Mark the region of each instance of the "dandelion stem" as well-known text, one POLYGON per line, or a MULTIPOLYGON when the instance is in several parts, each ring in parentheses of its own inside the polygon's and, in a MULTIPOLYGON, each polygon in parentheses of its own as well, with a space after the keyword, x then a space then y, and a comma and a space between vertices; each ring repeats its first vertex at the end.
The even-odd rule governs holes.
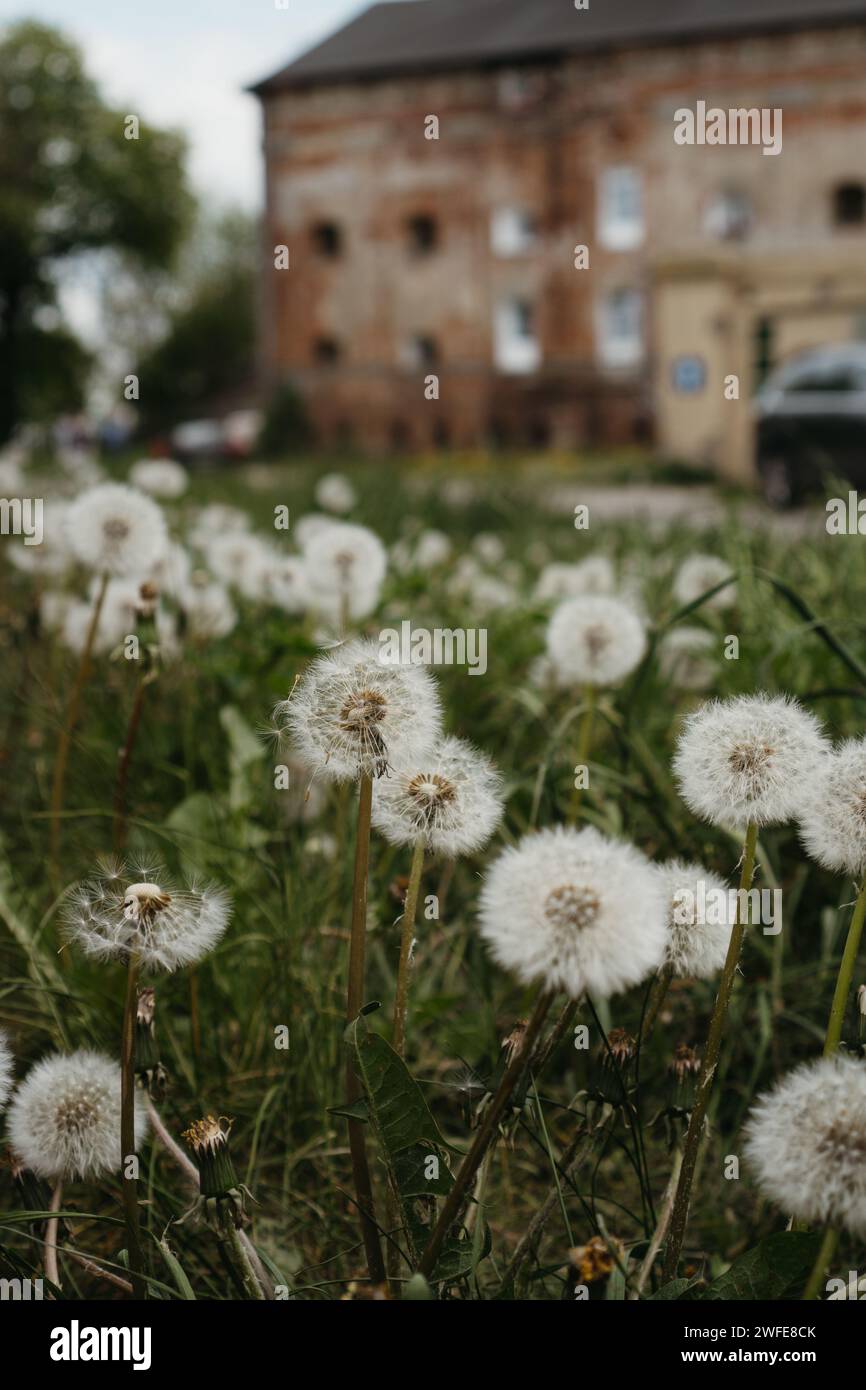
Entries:
MULTIPOLYGON (((583 699, 584 708, 579 727, 577 756, 576 767, 581 770, 586 767, 588 776, 588 765, 587 761, 591 745, 595 716, 596 701, 594 688, 588 685, 584 688, 583 699)), ((582 797, 583 788, 576 786, 573 791, 572 804, 572 819, 577 819, 582 797)))
POLYGON ((719 1056, 726 1017, 748 917, 748 907, 743 921, 743 905, 754 875, 757 834, 757 825, 750 823, 747 830, 743 854, 736 915, 714 1008, 683 1151, 683 1158, 673 1209, 670 1232, 662 1272, 663 1281, 667 1282, 675 1277, 688 1219, 690 1196, 700 1142, 719 1056))
POLYGON ((104 574, 101 578, 67 710, 64 724, 59 739, 55 761, 50 810, 50 841, 52 876, 56 882, 59 873, 60 829, 67 769, 72 735, 78 721, 83 693, 90 675, 92 650, 108 584, 108 575, 104 574))
POLYGON ((843 1025, 866 914, 866 873, 862 881, 849 927, 846 943, 841 961, 829 1018, 823 1053, 826 1057, 837 1051, 841 1040, 843 1025))
MULTIPOLYGON (((364 1003, 364 992, 367 902, 372 800, 372 777, 364 773, 360 780, 353 888, 347 1008, 347 1023, 356 1019, 364 1003)), ((385 1270, 376 1220, 363 1123, 351 1118, 348 1122, 348 1133, 356 1198, 359 1211, 370 1279, 377 1285, 385 1281, 385 1270)), ((361 1084, 349 1059, 347 1064, 346 1083, 348 1102, 352 1104, 361 1097, 361 1084)))
POLYGON ((657 1226, 638 1274, 632 1297, 636 1299, 640 1298, 659 1250, 665 1238, 671 1218, 674 1200, 682 1165, 682 1151, 679 1147, 675 1154, 674 1161, 657 1226))
POLYGON ((653 982, 648 1000, 641 1030, 640 1041, 642 1046, 647 1043, 651 1034, 656 1020, 666 997, 673 978, 673 967, 665 966, 658 974, 653 982))
POLYGON ((131 759, 142 715, 145 689, 152 678, 152 673, 148 673, 141 678, 138 683, 128 724, 125 741, 120 751, 114 801, 113 844, 115 853, 121 854, 125 848, 128 830, 126 810, 127 792, 131 759))
POLYGON ((63 1180, 59 1179, 52 1193, 49 1210, 52 1214, 49 1219, 46 1228, 44 1260, 45 1276, 56 1287, 60 1288, 57 1245, 59 1219, 57 1214, 61 1208, 63 1192, 63 1180))
POLYGON ((822 1285, 826 1278, 828 1270, 835 1254, 839 1239, 839 1231, 829 1227, 825 1232, 813 1267, 802 1296, 802 1301, 813 1301, 817 1299, 822 1285))
POLYGON ((400 951, 395 998, 393 1029, 393 1047, 400 1057, 404 1056, 409 983, 410 957, 421 881, 424 864, 425 841, 420 836, 415 843, 402 916, 400 951))
POLYGON ((460 1211, 464 1198, 470 1187, 487 1150, 497 1131, 499 1123, 514 1090, 531 1058, 534 1046, 552 1002, 552 995, 542 992, 538 997, 519 1050, 515 1052, 485 1113, 484 1119, 456 1176, 452 1189, 441 1210, 418 1266, 419 1272, 428 1278, 432 1273, 444 1242, 460 1211))
POLYGON ((126 998, 123 1017, 121 1049, 121 1182, 127 1232, 128 1257, 134 1297, 140 1299, 145 1297, 145 1288, 141 1275, 143 1271, 143 1256, 140 1238, 140 1223, 136 1177, 128 1174, 127 1167, 131 1158, 135 1160, 135 1095, 134 1042, 137 1007, 137 991, 140 963, 137 953, 132 952, 128 961, 126 998))
POLYGON ((253 1300, 264 1301, 265 1295, 250 1258, 248 1249, 241 1237, 242 1233, 229 1220, 227 1230, 227 1241, 233 1254, 236 1268, 247 1297, 253 1300))

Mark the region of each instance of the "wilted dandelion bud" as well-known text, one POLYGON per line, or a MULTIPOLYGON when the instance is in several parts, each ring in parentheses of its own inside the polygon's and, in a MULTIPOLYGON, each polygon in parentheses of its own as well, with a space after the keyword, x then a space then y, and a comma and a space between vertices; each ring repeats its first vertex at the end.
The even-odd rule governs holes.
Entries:
POLYGON ((229 1221, 237 1227, 243 1225, 245 1188, 238 1181, 230 1153, 228 1139, 233 1121, 221 1116, 209 1115, 194 1123, 182 1135, 193 1155, 200 1176, 200 1197, 196 1205, 198 1212, 218 1227, 229 1221))
POLYGON ((420 837, 428 850, 452 857, 473 852, 486 844, 501 819, 503 804, 500 776, 489 759, 467 742, 450 737, 441 741, 421 764, 393 771, 388 777, 377 781, 373 806, 373 823, 390 843, 400 845, 415 844, 420 837))
POLYGON ((822 762, 814 779, 800 816, 800 834, 808 853, 825 867, 859 876, 866 867, 866 739, 845 741, 830 752, 822 762))
POLYGON ((0 1110, 4 1107, 11 1093, 13 1082, 13 1057, 4 1033, 0 1031, 0 1110))
MULTIPOLYGON (((694 602, 715 586, 732 577, 732 568, 724 561, 712 555, 694 554, 686 559, 676 572, 673 585, 674 597, 680 605, 685 606, 694 602)), ((730 583, 705 603, 705 608, 723 610, 736 604, 737 588, 735 583, 730 583)))
MULTIPOLYGON (((30 1070, 15 1094, 7 1115, 7 1131, 13 1150, 38 1176, 50 1179, 93 1179, 121 1170, 120 1128, 121 1078, 119 1066, 105 1055, 89 1050, 80 1050, 68 1055, 54 1055, 39 1062, 30 1070)), ((135 1094, 135 1144, 139 1148, 147 1132, 147 1113, 140 1093, 135 1094)))
POLYGON ((308 766, 336 781, 354 781, 364 775, 382 778, 392 767, 419 766, 440 734, 440 705, 435 685, 429 673, 420 666, 392 664, 382 659, 379 647, 373 642, 352 641, 319 658, 309 666, 288 699, 276 707, 275 715, 279 729, 289 733, 299 758, 308 766))
POLYGON ((677 977, 708 978, 723 968, 734 922, 729 909, 729 892, 722 879, 710 873, 699 864, 674 860, 658 867, 667 902, 669 935, 665 963, 677 977))
POLYGON ((94 571, 122 577, 149 572, 161 558, 167 545, 167 534, 162 512, 153 500, 135 489, 122 484, 105 483, 83 492, 69 506, 65 519, 67 542, 76 559, 94 571))
POLYGON ((134 1072, 151 1096, 159 1100, 164 1095, 166 1087, 166 1073, 160 1061, 159 1047, 156 1036, 155 1021, 156 995, 153 986, 139 992, 134 1029, 134 1072))
POLYGON ((562 990, 575 1000, 586 992, 604 998, 636 984, 662 963, 667 941, 665 902, 659 876, 640 852, 630 845, 607 838, 591 827, 581 830, 558 827, 529 835, 500 855, 486 875, 480 898, 479 928, 498 963, 525 982, 538 982, 551 991, 562 990))
POLYGON ((161 871, 131 870, 121 865, 107 866, 102 876, 81 886, 71 894, 63 911, 67 939, 93 958, 127 960, 136 953, 145 970, 170 972, 196 962, 213 949, 224 933, 230 917, 230 899, 223 890, 207 886, 176 889, 161 871), (130 881, 136 873, 141 878, 130 881))
POLYGON ((575 1274, 575 1282, 579 1284, 591 1284, 607 1278, 615 1268, 616 1260, 608 1245, 601 1236, 595 1236, 586 1245, 570 1249, 568 1255, 569 1263, 575 1274))
POLYGON ((781 1210, 810 1225, 843 1227, 862 1239, 866 1234, 866 1063, 838 1054, 799 1067, 784 1078, 775 1089, 758 1100, 747 1123, 745 1152, 762 1191, 781 1210))
POLYGON ((829 746, 816 719, 793 699, 760 694, 707 703, 687 718, 679 740, 673 764, 683 798, 696 816, 727 829, 742 828, 752 821, 759 826, 788 823, 800 815, 814 793, 829 746))
POLYGON ((676 1045, 673 1057, 669 1065, 669 1069, 674 1077, 678 1086, 683 1086, 689 1077, 697 1076, 700 1070, 701 1060, 697 1049, 690 1045, 681 1042, 676 1045))
POLYGON ((615 1028, 608 1033, 606 1046, 602 1043, 601 1058, 603 1065, 624 1070, 635 1056, 637 1045, 635 1037, 622 1028, 615 1028))
POLYGON ((618 684, 632 672, 641 660, 647 648, 643 622, 632 607, 616 598, 601 596, 569 598, 554 611, 547 630, 547 648, 559 687, 582 685, 604 687, 618 684))

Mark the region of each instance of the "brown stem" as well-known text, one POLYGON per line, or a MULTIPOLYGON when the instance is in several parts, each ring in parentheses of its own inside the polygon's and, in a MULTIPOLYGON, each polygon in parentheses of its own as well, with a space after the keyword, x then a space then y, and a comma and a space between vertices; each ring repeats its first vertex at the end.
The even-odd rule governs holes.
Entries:
POLYGON ((569 1000, 562 1010, 556 1022, 547 1037, 537 1050, 532 1066, 534 1076, 538 1078, 566 1035, 570 1031, 579 1006, 579 1001, 569 1000))
POLYGON ((654 980, 644 1016, 640 1040, 642 1046, 647 1043, 666 997, 673 978, 673 968, 665 965, 654 980))
POLYGON ((445 1239, 457 1217, 470 1186, 489 1146, 497 1131, 499 1122, 511 1096, 532 1055, 534 1046, 552 1001, 551 994, 541 992, 538 997, 519 1050, 515 1052, 486 1111, 484 1119, 456 1176, 452 1189, 441 1210, 418 1266, 419 1272, 427 1278, 432 1273, 445 1239))
POLYGON ((138 683, 129 720, 124 744, 120 752, 114 801, 113 842, 115 853, 121 854, 125 848, 128 830, 126 808, 129 773, 132 755, 142 715, 144 695, 149 680, 146 675, 138 683))
POLYGON ((127 1166, 131 1158, 135 1158, 135 1092, 134 1043, 139 967, 139 956, 133 952, 129 958, 127 974, 127 987, 122 1030, 121 1057, 121 1181, 126 1224, 129 1265, 134 1297, 142 1300, 145 1296, 145 1285, 141 1277, 144 1265, 140 1234, 140 1218, 136 1177, 128 1175, 127 1166))
MULTIPOLYGON (((353 888, 348 988, 347 995, 347 1023, 356 1019, 364 1003, 364 992, 367 902, 372 799, 372 778, 365 773, 360 780, 353 888)), ((369 1276, 373 1283, 380 1284, 385 1281, 385 1270, 376 1219, 363 1122, 351 1118, 348 1122, 348 1133, 356 1198, 360 1216, 369 1276)), ((350 1059, 347 1064, 346 1077, 347 1096, 350 1105, 361 1097, 362 1089, 350 1059)))
POLYGON ((47 1222, 45 1242, 44 1260, 45 1276, 56 1287, 60 1287, 58 1264, 57 1243, 59 1220, 57 1214, 62 1206, 63 1182, 61 1178, 56 1184, 52 1193, 49 1209, 52 1214, 47 1222))
POLYGON ((395 999, 393 1027, 393 1047, 400 1057, 404 1056, 409 983, 409 966, 420 887, 423 870, 425 845, 423 837, 419 837, 415 843, 402 916, 401 941, 395 999))
POLYGON ((108 575, 104 574, 101 578, 67 710, 65 721, 59 739, 55 761, 50 808, 50 853, 52 877, 56 883, 59 876, 59 860, 61 833, 61 815, 63 807, 65 784, 72 735, 78 721, 83 693, 90 676, 92 650, 108 584, 108 575))

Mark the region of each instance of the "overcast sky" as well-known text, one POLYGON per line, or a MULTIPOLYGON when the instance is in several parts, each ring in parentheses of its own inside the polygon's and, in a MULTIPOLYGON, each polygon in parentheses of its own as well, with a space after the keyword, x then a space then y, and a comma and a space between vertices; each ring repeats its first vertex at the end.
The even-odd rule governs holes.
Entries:
POLYGON ((223 202, 235 202, 253 210, 260 205, 262 184, 258 102, 242 88, 279 68, 367 6, 367 0, 287 0, 287 8, 277 8, 277 0, 0 0, 0 26, 25 17, 55 25, 80 44, 88 68, 112 103, 155 124, 181 127, 190 139, 190 172, 197 191, 223 202))

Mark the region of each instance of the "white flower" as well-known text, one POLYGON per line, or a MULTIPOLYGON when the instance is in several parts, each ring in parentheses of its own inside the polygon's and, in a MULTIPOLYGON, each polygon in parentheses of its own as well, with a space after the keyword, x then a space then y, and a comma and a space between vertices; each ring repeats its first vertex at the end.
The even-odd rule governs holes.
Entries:
POLYGON ((42 539, 40 544, 33 545, 25 544, 25 538, 15 538, 8 548, 9 557, 13 565, 20 571, 42 576, 63 574, 74 561, 69 546, 66 531, 67 502, 51 499, 44 499, 42 517, 42 539))
POLYGON ((227 927, 231 909, 229 896, 220 888, 194 886, 178 890, 159 869, 129 868, 119 865, 108 865, 101 877, 80 886, 70 894, 64 909, 66 937, 91 957, 126 960, 135 952, 146 970, 170 972, 198 961, 215 947, 227 927))
POLYGON ((450 736, 442 740, 420 763, 399 769, 376 783, 373 806, 373 824, 391 844, 410 845, 422 837, 428 850, 451 857, 471 853, 486 844, 502 817, 503 801, 500 776, 489 759, 470 744, 450 736))
POLYGON ((304 551, 312 542, 317 534, 334 524, 333 518, 319 513, 310 513, 302 516, 293 524, 293 531, 295 540, 298 546, 304 551))
POLYGON ((646 637, 643 623, 631 607, 618 599, 602 596, 588 596, 567 600, 554 611, 547 630, 547 650, 556 671, 558 683, 564 687, 576 685, 608 686, 617 684, 627 677, 640 662, 646 649, 646 637))
POLYGON ((345 606, 351 618, 362 618, 375 607, 387 567, 387 552, 378 537, 366 527, 340 522, 331 522, 325 527, 317 529, 304 543, 304 556, 313 605, 318 612, 339 618, 345 606))
POLYGON ((683 798, 696 816, 729 829, 742 829, 752 820, 759 826, 787 823, 797 818, 813 794, 829 746, 816 719, 793 699, 759 694, 709 702, 688 716, 679 739, 673 765, 683 798))
POLYGON ((808 853, 825 867, 859 876, 866 867, 866 739, 845 741, 830 752, 821 766, 801 813, 800 822, 801 837, 808 853))
POLYGON ((482 532, 477 535, 472 544, 472 548, 476 555, 486 564, 493 566, 499 565, 505 557, 505 545, 496 533, 482 532))
POLYGON ((185 615, 190 634, 195 639, 217 639, 228 635, 237 624, 237 613, 225 588, 216 582, 201 583, 194 581, 184 588, 178 596, 181 607, 185 615))
POLYGON ((731 897, 723 880, 698 864, 674 860, 657 867, 665 895, 669 932, 665 963, 680 977, 709 978, 723 968, 736 915, 730 911, 731 897))
POLYGON ((166 527, 161 510, 151 498, 123 484, 105 483, 81 493, 69 506, 66 515, 67 542, 76 559, 94 571, 118 577, 147 574, 161 558, 167 543, 166 527))
POLYGON ((763 1193, 784 1212, 809 1225, 843 1227, 862 1239, 866 1235, 866 1065, 863 1061, 837 1054, 798 1067, 756 1103, 745 1128, 745 1153, 763 1193))
POLYGON ((390 767, 419 763, 439 736, 441 715, 436 687, 428 672, 420 666, 391 664, 383 660, 377 643, 352 641, 324 655, 310 664, 289 698, 275 708, 279 729, 289 732, 298 755, 306 765, 337 781, 355 781, 361 776, 383 777, 390 767))
POLYGON ((268 577, 272 556, 264 542, 252 533, 240 530, 233 530, 226 534, 215 536, 205 548, 206 559, 216 578, 225 584, 236 589, 243 597, 255 602, 265 597, 267 593, 268 577))
POLYGON ((0 1031, 0 1111, 5 1105, 11 1092, 13 1083, 13 1058, 4 1033, 0 1031))
MULTIPOLYGON (((17 1090, 7 1114, 7 1135, 17 1157, 39 1177, 54 1180, 62 1178, 92 1180, 120 1171, 122 1158, 120 1140, 121 1078, 119 1066, 104 1054, 89 1050, 80 1050, 68 1055, 53 1055, 35 1064, 17 1090)), ((135 1148, 141 1147, 147 1132, 147 1111, 142 1093, 135 1091, 135 1148)))
POLYGON ((144 458, 131 465, 129 479, 132 485, 155 497, 167 499, 175 499, 181 496, 187 489, 189 482, 187 470, 179 463, 168 458, 154 459, 144 458))
POLYGON ((592 827, 580 830, 560 826, 526 836, 496 860, 486 876, 480 898, 480 930, 498 963, 527 983, 540 981, 548 991, 562 990, 575 1000, 585 992, 603 999, 639 982, 662 963, 668 939, 664 893, 659 875, 638 850, 628 844, 608 839, 592 827))
POLYGON ((424 571, 436 568, 447 562, 452 553, 451 541, 443 532, 433 529, 427 529, 420 534, 414 549, 413 562, 415 569, 424 571))
POLYGON ((341 514, 350 512, 357 505, 357 494, 352 484, 344 474, 332 473, 322 477, 317 484, 315 490, 315 501, 326 511, 341 514))
POLYGON ((302 556, 275 554, 273 562, 268 571, 268 592, 271 600, 287 613, 296 615, 305 613, 312 602, 305 561, 302 556))
POLYGON ((189 533, 189 543, 197 549, 205 551, 215 538, 230 533, 250 531, 250 518, 239 509, 225 504, 211 503, 197 512, 189 533))
MULTIPOLYGON (((675 575, 673 583, 674 597, 680 605, 685 606, 697 600, 706 592, 732 576, 732 567, 718 557, 702 554, 694 554, 683 561, 675 575)), ((737 585, 732 583, 708 600, 702 607, 710 609, 722 610, 735 606, 737 599, 737 585)))
POLYGON ((713 652, 718 639, 706 629, 694 626, 678 626, 665 633, 658 645, 659 668, 662 676, 678 689, 692 691, 705 690, 716 680, 717 672, 715 663, 707 656, 713 652))
POLYGON ((576 563, 551 563, 545 566, 538 578, 533 597, 540 602, 556 601, 586 595, 612 595, 617 587, 613 565, 605 555, 595 555, 576 563))
POLYGON ((192 561, 187 551, 178 542, 170 541, 163 556, 151 570, 148 577, 159 593, 176 599, 189 582, 192 569, 192 561))

